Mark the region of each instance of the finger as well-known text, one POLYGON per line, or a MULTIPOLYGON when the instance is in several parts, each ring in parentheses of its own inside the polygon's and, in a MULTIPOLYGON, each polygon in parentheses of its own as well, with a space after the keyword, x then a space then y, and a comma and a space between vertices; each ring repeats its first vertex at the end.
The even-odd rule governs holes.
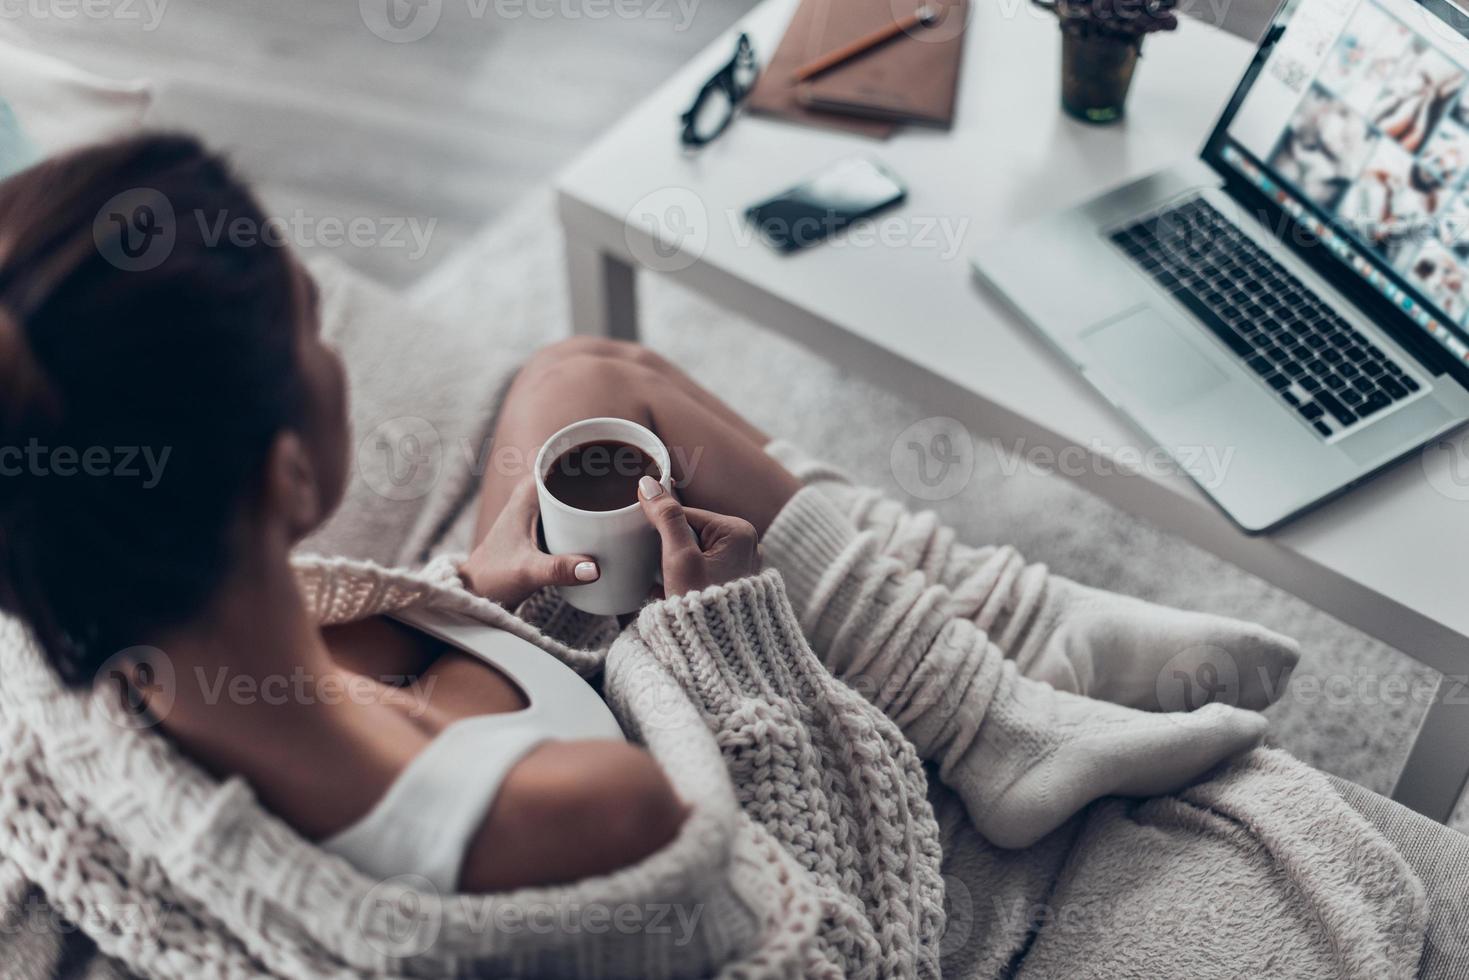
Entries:
POLYGON ((755 533, 754 526, 742 517, 686 506, 683 509, 686 522, 696 531, 712 524, 743 532, 747 529, 750 534, 755 533))
POLYGON ((645 515, 658 532, 663 540, 665 548, 673 547, 681 550, 696 546, 697 541, 685 515, 685 510, 680 501, 654 478, 645 476, 639 482, 638 498, 645 515))
POLYGON ((721 525, 732 520, 739 520, 739 517, 731 517, 713 510, 703 510, 697 507, 684 507, 683 512, 683 517, 696 532, 700 532, 710 525, 721 525))
POLYGON ((505 504, 505 511, 515 519, 515 525, 533 529, 536 519, 539 515, 539 504, 536 484, 533 477, 527 477, 516 484, 505 504))
POLYGON ((600 570, 595 560, 587 556, 570 554, 556 555, 539 554, 532 563, 529 571, 530 579, 537 589, 555 585, 570 586, 585 584, 596 581, 600 576, 600 570))
POLYGON ((685 519, 695 532, 701 532, 707 525, 720 521, 725 515, 715 512, 693 507, 685 506, 684 511, 685 519))
POLYGON ((676 498, 651 477, 643 477, 639 483, 638 498, 644 514, 660 535, 664 559, 698 549, 697 539, 685 516, 685 510, 676 498))
POLYGON ((688 524, 695 532, 701 542, 707 544, 711 537, 725 537, 741 541, 748 541, 752 543, 758 540, 758 534, 752 524, 745 519, 733 516, 691 507, 684 507, 684 514, 688 524))

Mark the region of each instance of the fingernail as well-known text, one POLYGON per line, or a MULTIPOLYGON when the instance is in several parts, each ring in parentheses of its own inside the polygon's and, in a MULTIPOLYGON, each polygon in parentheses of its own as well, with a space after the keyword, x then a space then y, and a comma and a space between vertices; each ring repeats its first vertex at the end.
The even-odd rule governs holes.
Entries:
POLYGON ((577 580, 583 582, 591 582, 596 580, 599 576, 599 571, 595 562, 589 561, 584 561, 576 564, 574 568, 574 574, 577 580))
POLYGON ((644 475, 639 482, 640 492, 645 499, 651 500, 660 496, 664 491, 660 483, 652 477, 644 475))

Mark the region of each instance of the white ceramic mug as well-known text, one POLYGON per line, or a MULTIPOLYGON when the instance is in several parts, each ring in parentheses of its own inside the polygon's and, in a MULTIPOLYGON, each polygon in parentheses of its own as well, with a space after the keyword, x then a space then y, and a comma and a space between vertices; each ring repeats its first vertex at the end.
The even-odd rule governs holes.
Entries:
POLYGON ((564 427, 548 439, 536 456, 535 475, 545 545, 551 554, 584 554, 596 561, 601 575, 594 583, 558 587, 565 600, 577 609, 594 614, 609 615, 633 612, 642 605, 657 580, 661 562, 661 544, 656 530, 648 521, 637 501, 614 511, 591 511, 575 508, 552 495, 544 481, 551 466, 570 449, 593 442, 616 441, 635 446, 654 460, 665 492, 671 491, 670 453, 653 432, 641 425, 624 419, 606 417, 583 420, 564 427))

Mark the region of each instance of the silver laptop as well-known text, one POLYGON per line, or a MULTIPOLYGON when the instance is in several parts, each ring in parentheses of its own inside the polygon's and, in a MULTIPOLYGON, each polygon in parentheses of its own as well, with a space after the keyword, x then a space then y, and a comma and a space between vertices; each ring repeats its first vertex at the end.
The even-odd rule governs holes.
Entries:
POLYGON ((976 270, 1136 426, 1168 451, 1234 521, 1248 531, 1264 531, 1340 492, 1469 418, 1469 16, 1441 0, 1287 0, 1199 157, 987 243, 974 258, 976 270))

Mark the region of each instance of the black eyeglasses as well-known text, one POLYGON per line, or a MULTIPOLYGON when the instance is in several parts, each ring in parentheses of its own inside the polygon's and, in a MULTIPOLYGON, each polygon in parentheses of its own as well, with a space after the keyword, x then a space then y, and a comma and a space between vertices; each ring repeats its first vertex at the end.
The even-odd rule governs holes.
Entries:
POLYGON ((693 104, 681 117, 682 125, 681 141, 686 148, 699 148, 711 142, 723 133, 733 119, 737 108, 745 99, 753 87, 759 69, 749 37, 743 32, 738 39, 735 53, 731 60, 710 78, 700 90, 693 104))

